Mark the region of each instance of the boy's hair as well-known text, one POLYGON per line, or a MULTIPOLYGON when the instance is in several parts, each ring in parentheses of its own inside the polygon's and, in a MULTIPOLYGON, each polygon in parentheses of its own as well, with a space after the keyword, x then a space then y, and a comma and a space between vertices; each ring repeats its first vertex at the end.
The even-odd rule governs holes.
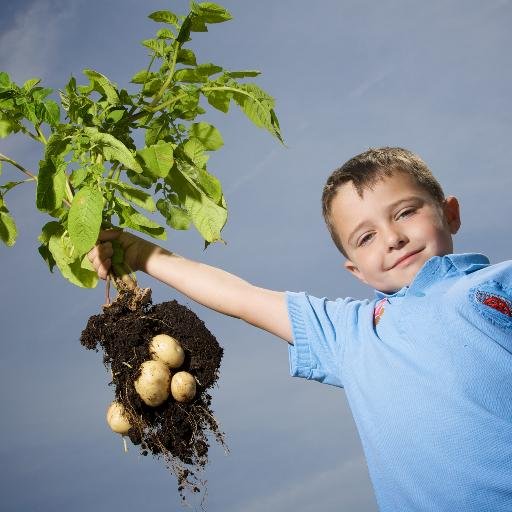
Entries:
POLYGON ((396 171, 406 173, 441 206, 445 198, 444 193, 439 183, 432 174, 425 162, 417 155, 405 149, 397 147, 382 147, 380 148, 372 148, 350 159, 341 167, 337 169, 329 176, 323 190, 322 199, 322 213, 333 241, 342 254, 347 258, 347 254, 344 249, 338 235, 335 231, 330 214, 332 201, 340 186, 348 182, 352 182, 361 199, 365 190, 373 187, 377 181, 390 176, 396 171))

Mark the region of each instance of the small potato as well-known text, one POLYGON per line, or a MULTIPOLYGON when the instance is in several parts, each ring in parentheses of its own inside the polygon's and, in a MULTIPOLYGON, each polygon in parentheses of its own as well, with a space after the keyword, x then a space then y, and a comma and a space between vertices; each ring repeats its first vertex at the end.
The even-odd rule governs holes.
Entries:
POLYGON ((108 424, 112 430, 116 433, 123 435, 127 434, 131 427, 128 415, 124 407, 121 403, 117 401, 113 401, 109 407, 107 411, 106 418, 108 424))
POLYGON ((168 366, 163 362, 155 360, 152 360, 143 362, 140 368, 140 375, 134 383, 135 389, 143 401, 148 405, 154 407, 162 404, 169 397, 171 376, 168 366))
POLYGON ((171 393, 175 400, 179 402, 187 402, 193 399, 196 393, 196 381, 194 377, 190 373, 183 371, 177 373, 172 377, 171 384, 171 393))
POLYGON ((168 365, 171 368, 179 368, 183 363, 185 358, 185 354, 182 347, 176 339, 166 334, 160 334, 153 337, 149 345, 149 349, 152 359, 161 361, 168 365))

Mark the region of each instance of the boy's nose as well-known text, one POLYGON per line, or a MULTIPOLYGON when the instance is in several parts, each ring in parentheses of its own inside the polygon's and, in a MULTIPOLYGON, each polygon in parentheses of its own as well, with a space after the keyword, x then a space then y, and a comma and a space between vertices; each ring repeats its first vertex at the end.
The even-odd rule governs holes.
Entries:
POLYGON ((403 247, 408 241, 406 235, 399 231, 391 229, 387 234, 387 242, 389 249, 399 249, 403 247))

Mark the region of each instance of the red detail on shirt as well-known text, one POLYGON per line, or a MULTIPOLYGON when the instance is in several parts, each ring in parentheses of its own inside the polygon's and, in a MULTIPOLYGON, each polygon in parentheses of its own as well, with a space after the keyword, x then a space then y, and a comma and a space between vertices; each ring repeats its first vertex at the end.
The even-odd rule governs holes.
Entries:
POLYGON ((378 302, 377 303, 374 310, 374 326, 376 326, 380 320, 384 313, 384 305, 387 301, 386 297, 385 299, 382 299, 378 302))
POLYGON ((501 299, 500 297, 494 296, 490 296, 481 301, 486 305, 497 310, 506 315, 512 317, 512 313, 511 309, 505 300, 501 299))

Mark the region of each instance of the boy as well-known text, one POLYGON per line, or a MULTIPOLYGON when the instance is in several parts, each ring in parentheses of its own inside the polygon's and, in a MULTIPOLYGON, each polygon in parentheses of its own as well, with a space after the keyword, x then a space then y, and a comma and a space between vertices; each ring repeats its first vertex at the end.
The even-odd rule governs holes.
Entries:
MULTIPOLYGON (((278 292, 259 288, 221 270, 183 258, 127 233, 105 232, 100 235, 103 242, 116 238, 124 245, 126 262, 134 269, 144 271, 204 305, 275 334, 288 342, 291 374, 344 388, 361 438, 380 510, 385 511, 512 511, 512 261, 490 266, 487 257, 477 254, 453 254, 452 237, 461 226, 457 198, 445 195, 421 158, 402 148, 379 148, 354 157, 329 177, 322 196, 323 214, 335 244, 346 258, 345 269, 377 291, 374 301, 347 298, 334 301, 312 297, 304 293, 278 292)), ((91 251, 90 257, 101 278, 107 278, 112 247, 104 242, 91 251)))

